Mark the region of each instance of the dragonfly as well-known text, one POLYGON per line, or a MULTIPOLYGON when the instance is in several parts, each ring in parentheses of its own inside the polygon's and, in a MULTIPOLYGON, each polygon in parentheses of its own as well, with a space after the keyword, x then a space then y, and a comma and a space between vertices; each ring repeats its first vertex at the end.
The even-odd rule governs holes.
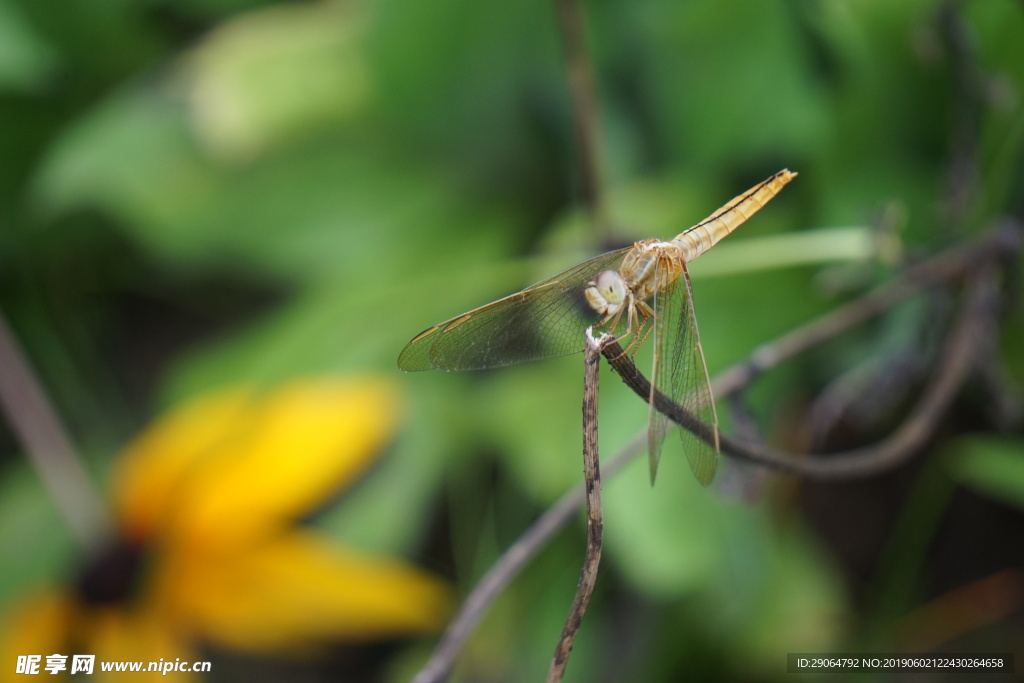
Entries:
POLYGON ((634 354, 651 337, 653 347, 647 436, 650 478, 653 486, 670 419, 655 409, 655 391, 659 391, 710 428, 703 438, 684 428, 679 429, 685 454, 695 478, 704 486, 713 481, 719 458, 718 421, 695 313, 690 279, 686 265, 731 233, 773 198, 797 173, 784 169, 729 201, 711 215, 667 241, 648 239, 589 259, 538 282, 522 290, 428 328, 409 341, 398 357, 398 367, 405 371, 440 369, 452 371, 495 368, 527 361, 572 354, 583 350, 585 330, 590 327, 629 342, 624 353, 634 354))

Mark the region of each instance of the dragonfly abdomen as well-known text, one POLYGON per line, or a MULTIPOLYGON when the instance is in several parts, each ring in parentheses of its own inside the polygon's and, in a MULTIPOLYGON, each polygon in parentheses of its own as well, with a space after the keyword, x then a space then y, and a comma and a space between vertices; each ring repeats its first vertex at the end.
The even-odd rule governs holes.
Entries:
POLYGON ((747 220, 777 194, 797 173, 783 169, 748 191, 732 199, 704 220, 682 232, 671 241, 683 251, 685 262, 691 261, 709 249, 747 220))

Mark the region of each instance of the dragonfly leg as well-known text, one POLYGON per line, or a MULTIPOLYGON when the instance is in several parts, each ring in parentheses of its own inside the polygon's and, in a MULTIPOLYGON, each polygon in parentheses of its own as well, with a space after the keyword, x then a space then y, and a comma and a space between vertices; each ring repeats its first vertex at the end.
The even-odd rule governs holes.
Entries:
POLYGON ((622 309, 621 309, 604 317, 595 327, 598 329, 604 327, 607 333, 614 336, 616 328, 617 328, 621 319, 622 309))
MULTIPOLYGON (((629 354, 631 358, 633 357, 646 340, 653 326, 647 324, 652 320, 653 313, 647 304, 642 301, 631 303, 630 317, 634 320, 640 318, 640 322, 633 333, 633 337, 630 342, 619 357, 629 354)), ((620 339, 626 337, 625 333, 620 339)), ((632 321, 629 326, 632 327, 632 321)))
POLYGON ((642 339, 639 336, 641 331, 643 330, 650 318, 650 310, 644 302, 636 302, 632 294, 630 294, 625 308, 628 308, 627 319, 627 327, 623 334, 615 338, 615 342, 619 342, 632 334, 632 338, 621 354, 614 359, 615 360, 631 352, 635 353, 639 346, 647 336, 647 332, 645 332, 642 339), (637 327, 636 325, 638 308, 639 306, 639 316, 643 318, 637 327))
POLYGON ((643 346, 653 329, 653 324, 649 324, 653 319, 654 315, 653 311, 646 302, 640 300, 637 304, 639 314, 643 317, 643 321, 637 331, 637 335, 627 350, 632 349, 631 357, 635 356, 636 352, 643 346), (643 331, 642 337, 639 333, 643 331))

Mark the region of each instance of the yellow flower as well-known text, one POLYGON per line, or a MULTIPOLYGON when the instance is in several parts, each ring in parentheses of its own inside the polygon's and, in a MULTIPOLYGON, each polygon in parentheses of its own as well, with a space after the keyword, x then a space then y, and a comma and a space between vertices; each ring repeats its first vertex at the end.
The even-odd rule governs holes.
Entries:
POLYGON ((123 455, 113 479, 112 498, 119 529, 118 542, 83 577, 77 590, 49 591, 24 601, 11 623, 11 636, 4 639, 2 665, 12 671, 17 654, 47 654, 95 654, 99 660, 165 661, 202 659, 196 648, 200 643, 249 653, 297 655, 329 642, 386 639, 440 628, 451 604, 446 583, 397 559, 375 556, 340 546, 298 522, 358 476, 394 434, 399 401, 393 386, 375 378, 337 380, 297 381, 265 394, 241 387, 202 396, 170 412, 147 430, 123 455))

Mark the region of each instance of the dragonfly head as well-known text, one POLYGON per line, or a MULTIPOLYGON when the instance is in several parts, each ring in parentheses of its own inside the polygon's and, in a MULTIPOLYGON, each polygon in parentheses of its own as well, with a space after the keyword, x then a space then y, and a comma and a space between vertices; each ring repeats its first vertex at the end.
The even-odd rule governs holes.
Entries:
POLYGON ((606 270, 601 272, 592 280, 588 284, 585 295, 590 306, 599 314, 603 316, 612 315, 620 311, 625 303, 629 292, 627 285, 619 274, 612 270, 606 270))

